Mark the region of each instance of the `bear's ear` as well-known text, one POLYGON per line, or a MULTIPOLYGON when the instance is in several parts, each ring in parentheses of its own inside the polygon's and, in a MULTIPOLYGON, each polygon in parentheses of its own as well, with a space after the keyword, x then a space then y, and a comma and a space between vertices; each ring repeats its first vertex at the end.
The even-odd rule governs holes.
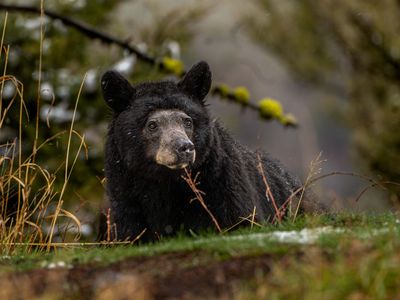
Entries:
POLYGON ((101 77, 101 86, 104 99, 108 106, 112 108, 116 112, 121 112, 129 105, 130 101, 134 98, 135 94, 135 89, 131 85, 121 74, 116 71, 108 71, 101 77))
POLYGON ((184 93, 193 99, 199 101, 204 105, 204 100, 211 87, 211 73, 208 63, 201 61, 196 64, 192 66, 190 70, 186 73, 182 80, 178 82, 178 88, 184 93))

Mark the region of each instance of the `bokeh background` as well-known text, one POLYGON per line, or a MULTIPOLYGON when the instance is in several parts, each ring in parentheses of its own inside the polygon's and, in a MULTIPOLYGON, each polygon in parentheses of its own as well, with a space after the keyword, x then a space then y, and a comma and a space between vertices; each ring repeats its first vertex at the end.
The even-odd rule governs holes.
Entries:
MULTIPOLYGON (((395 183, 400 181, 400 4, 397 0, 374 1, 370 0, 250 0, 188 1, 170 0, 53 0, 44 2, 45 8, 72 19, 88 23, 97 29, 124 40, 155 57, 169 56, 183 61, 187 67, 200 60, 206 60, 211 66, 214 82, 247 87, 255 104, 260 98, 269 97, 279 100, 286 110, 294 114, 299 122, 299 128, 286 128, 277 122, 261 120, 255 112, 228 101, 210 95, 208 100, 213 117, 218 118, 237 139, 255 149, 262 148, 281 160, 291 170, 304 180, 310 172, 310 164, 322 153, 317 169, 321 168, 321 174, 339 171, 359 173, 385 183, 383 187, 371 189, 356 203, 355 198, 370 183, 355 176, 334 175, 315 183, 314 188, 322 200, 336 208, 374 212, 379 212, 395 208, 399 203, 399 188, 395 183)), ((40 137, 42 141, 63 130, 68 130, 81 81, 85 78, 82 94, 79 100, 75 129, 84 134, 88 149, 88 158, 82 152, 76 165, 65 199, 65 204, 75 208, 83 223, 93 224, 103 201, 103 146, 110 113, 100 95, 99 78, 105 70, 113 68, 119 70, 133 82, 174 77, 155 67, 142 62, 116 45, 105 45, 58 21, 45 18, 42 57, 40 96, 40 137)), ((6 26, 4 44, 10 46, 5 73, 15 75, 24 84, 24 97, 31 121, 26 120, 23 147, 27 152, 32 148, 29 142, 33 140, 39 73, 41 30, 40 15, 9 11, 6 26)), ((38 158, 49 169, 57 169, 65 158, 65 137, 60 136, 44 149, 38 158)), ((11 108, 0 134, 0 145, 18 138, 19 110, 17 106, 11 108)), ((1 101, 5 108, 16 94, 14 85, 7 81, 2 89, 1 101)), ((40 1, 2 0, 4 4, 40 5, 40 1)), ((5 27, 5 10, 0 10, 0 29, 5 27)), ((7 61, 1 59, 2 69, 7 61)))

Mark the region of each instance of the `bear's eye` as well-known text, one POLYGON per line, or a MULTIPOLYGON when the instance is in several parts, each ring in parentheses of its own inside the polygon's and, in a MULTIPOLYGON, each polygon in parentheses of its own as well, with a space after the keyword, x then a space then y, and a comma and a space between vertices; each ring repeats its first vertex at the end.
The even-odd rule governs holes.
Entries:
POLYGON ((149 130, 150 131, 155 131, 158 127, 157 123, 154 121, 150 121, 147 125, 147 127, 149 130))
POLYGON ((188 118, 187 117, 184 121, 184 126, 187 128, 192 128, 193 124, 192 120, 188 118))

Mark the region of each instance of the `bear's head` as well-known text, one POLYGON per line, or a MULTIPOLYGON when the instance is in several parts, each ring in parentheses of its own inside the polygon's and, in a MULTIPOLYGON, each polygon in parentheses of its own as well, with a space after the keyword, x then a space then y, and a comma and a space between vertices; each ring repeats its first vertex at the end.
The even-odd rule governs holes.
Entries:
POLYGON ((113 139, 113 146, 127 167, 131 169, 139 168, 145 165, 143 169, 148 171, 160 169, 167 170, 180 170, 187 166, 194 166, 202 163, 205 158, 209 141, 210 122, 205 103, 205 98, 210 89, 211 83, 211 73, 207 62, 199 62, 192 67, 179 82, 166 81, 156 82, 147 82, 132 86, 122 75, 115 71, 107 71, 101 79, 101 83, 104 99, 113 112, 113 119, 111 123, 109 136, 113 139))

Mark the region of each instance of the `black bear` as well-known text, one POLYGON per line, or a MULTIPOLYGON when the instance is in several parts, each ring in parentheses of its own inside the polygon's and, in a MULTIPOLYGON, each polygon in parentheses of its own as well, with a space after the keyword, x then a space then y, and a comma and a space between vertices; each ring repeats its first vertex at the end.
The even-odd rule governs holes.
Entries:
MULTIPOLYGON (((192 201, 195 196, 193 191, 182 177, 188 169, 194 175, 199 173, 197 189, 202 192, 204 203, 221 228, 229 228, 254 213, 254 220, 259 222, 272 221, 276 216, 277 208, 281 208, 292 194, 301 187, 300 181, 294 177, 276 160, 264 153, 257 154, 234 140, 221 126, 217 121, 210 119, 205 100, 211 85, 211 73, 207 62, 199 62, 191 68, 179 82, 167 81, 143 83, 133 86, 116 71, 108 71, 103 76, 101 82, 104 99, 114 113, 109 127, 105 150, 105 166, 106 190, 111 206, 112 217, 116 225, 117 239, 132 239, 147 229, 141 240, 152 240, 184 230, 197 231, 213 227, 215 223, 199 201, 192 201), (259 168, 261 160, 265 174, 259 168), (271 193, 266 193, 268 185, 271 193)), ((302 210, 317 211, 320 207, 310 198, 304 197, 300 205, 302 210)))

